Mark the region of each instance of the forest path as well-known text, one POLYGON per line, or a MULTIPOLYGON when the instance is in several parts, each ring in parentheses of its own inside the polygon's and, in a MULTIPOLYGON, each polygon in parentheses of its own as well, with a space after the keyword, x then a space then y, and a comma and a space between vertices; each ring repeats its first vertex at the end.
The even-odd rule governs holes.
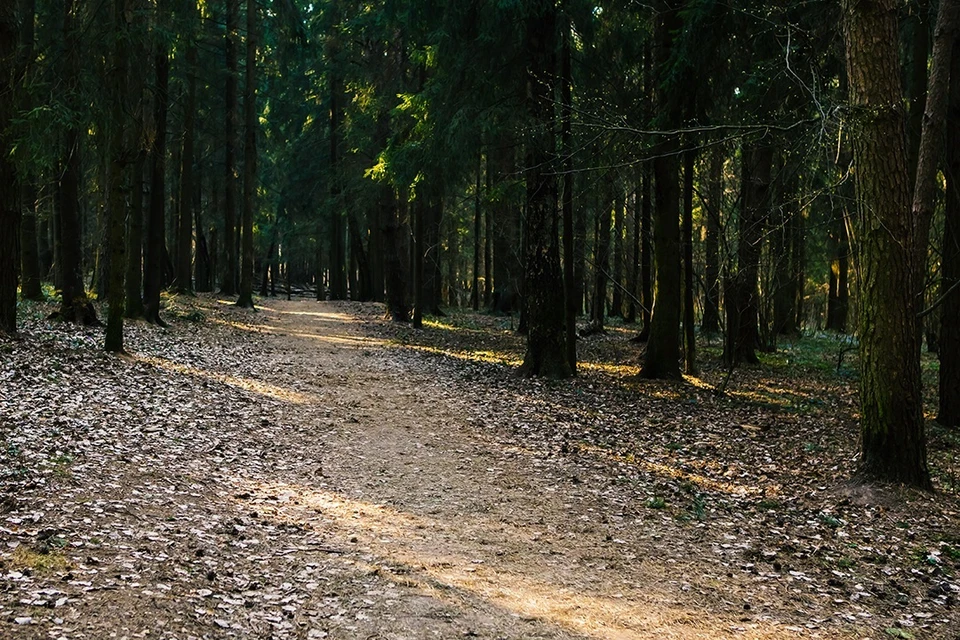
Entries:
MULTIPOLYGON (((518 443, 483 415, 491 390, 442 377, 425 358, 381 337, 369 307, 348 303, 267 301, 255 314, 204 297, 199 303, 208 319, 195 325, 180 323, 170 332, 139 324, 130 328, 131 359, 76 355, 53 342, 46 356, 31 352, 30 340, 13 348, 12 398, 0 387, 0 418, 8 421, 25 465, 32 460, 47 464, 46 481, 24 484, 0 531, 0 638, 354 638, 392 640, 428 638, 567 639, 849 637, 832 630, 801 628, 808 597, 746 571, 733 573, 718 559, 740 543, 734 534, 720 537, 644 504, 647 487, 622 481, 613 465, 587 456, 560 456, 518 443)), ((69 347, 79 339, 68 326, 55 338, 69 347)))
POLYGON ((265 331, 281 338, 293 357, 286 375, 311 381, 308 404, 326 407, 322 476, 244 488, 261 505, 275 494, 292 496, 273 516, 295 523, 307 523, 324 532, 345 561, 365 565, 381 585, 365 600, 371 610, 327 631, 333 636, 371 638, 471 637, 506 638, 663 638, 782 637, 800 631, 743 616, 743 602, 725 602, 721 587, 700 569, 713 550, 694 532, 677 527, 673 518, 638 505, 635 488, 616 486, 610 470, 506 444, 477 418, 472 390, 439 378, 428 368, 410 371, 410 362, 398 363, 393 349, 335 303, 309 304, 271 301, 264 310, 265 331))

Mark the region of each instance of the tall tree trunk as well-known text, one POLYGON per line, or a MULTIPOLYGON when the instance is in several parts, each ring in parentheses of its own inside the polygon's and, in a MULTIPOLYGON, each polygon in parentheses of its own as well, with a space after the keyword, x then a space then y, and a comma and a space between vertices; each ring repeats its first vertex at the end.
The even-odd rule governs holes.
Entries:
MULTIPOLYGON (((335 72, 330 72, 330 111, 329 126, 330 148, 330 249, 329 253, 330 267, 330 300, 343 300, 347 298, 347 282, 343 210, 341 199, 339 147, 340 125, 341 114, 340 109, 341 89, 339 80, 335 72)), ((335 51, 335 44, 330 46, 335 51)))
POLYGON ((412 324, 414 328, 421 328, 424 314, 424 279, 425 229, 424 218, 426 217, 427 201, 426 187, 424 184, 424 193, 418 193, 411 212, 414 217, 414 241, 412 263, 412 267, 414 278, 414 312, 412 324))
POLYGON ((533 124, 527 140, 526 203, 524 226, 524 302, 527 324, 527 344, 521 371, 526 376, 566 377, 572 374, 565 343, 566 333, 564 318, 563 275, 560 262, 559 223, 555 169, 550 167, 555 155, 553 134, 554 122, 553 76, 556 66, 556 7, 551 0, 538 0, 531 4, 526 22, 525 51, 527 58, 527 108, 533 124))
POLYGON ((568 16, 564 16, 562 28, 561 57, 561 152, 563 163, 562 202, 563 230, 563 265, 565 308, 565 336, 567 352, 567 359, 572 375, 577 374, 576 321, 580 305, 575 270, 575 251, 573 199, 574 179, 573 168, 572 121, 572 104, 571 35, 572 25, 568 16))
POLYGON ((175 282, 176 290, 181 293, 192 294, 192 259, 194 219, 193 214, 194 182, 194 149, 197 79, 197 47, 194 30, 196 4, 189 3, 187 37, 188 41, 186 54, 187 91, 184 113, 182 147, 180 156, 179 203, 179 212, 177 228, 177 260, 175 282))
POLYGON ((0 236, 0 333, 15 335, 17 331, 16 319, 17 291, 20 268, 20 224, 21 212, 15 172, 11 157, 13 142, 10 138, 9 126, 17 107, 17 34, 16 2, 4 2, 0 8, 0 228, 3 232, 0 236))
POLYGON ((595 227, 594 276, 594 289, 591 316, 592 329, 598 331, 603 330, 607 303, 607 297, 609 266, 609 255, 611 228, 611 196, 609 188, 605 193, 605 198, 601 200, 596 212, 595 227))
POLYGON ((759 363, 756 350, 760 343, 759 324, 759 271, 762 243, 769 214, 771 174, 774 149, 770 145, 760 146, 749 142, 742 147, 741 202, 741 216, 739 230, 737 271, 732 282, 732 299, 728 301, 727 338, 724 353, 724 360, 728 366, 743 363, 759 363))
POLYGON ((384 210, 381 216, 384 226, 382 233, 384 241, 384 264, 387 307, 393 321, 398 322, 409 322, 409 311, 406 301, 406 282, 401 245, 401 227, 398 215, 397 199, 392 189, 387 185, 382 185, 380 189, 380 201, 379 206, 384 210))
MULTIPOLYGON (((680 378, 681 265, 680 256, 680 237, 679 140, 672 135, 658 144, 654 165, 656 196, 654 226, 657 295, 651 319, 650 332, 642 372, 643 377, 657 379, 680 378)), ((657 56, 657 104, 667 128, 679 125, 681 111, 677 96, 668 95, 665 78, 669 72, 667 63, 672 54, 674 36, 682 25, 679 15, 680 8, 671 3, 664 3, 656 19, 654 38, 657 56)))
MULTIPOLYGON (((58 269, 62 302, 60 310, 56 315, 63 320, 90 325, 100 324, 95 311, 87 296, 83 281, 80 206, 80 184, 82 176, 80 138, 79 128, 71 127, 66 133, 57 199, 59 203, 57 214, 58 269)), ((69 95, 73 96, 78 91, 79 55, 77 19, 73 0, 64 0, 62 7, 64 14, 63 80, 69 95)))
MULTIPOLYGON (((853 108, 852 135, 858 194, 858 264, 861 272, 859 309, 860 349, 861 453, 859 473, 864 478, 900 482, 927 489, 932 488, 927 465, 919 359, 920 335, 918 322, 919 256, 925 255, 927 238, 921 232, 928 199, 935 188, 935 155, 944 120, 939 99, 946 103, 946 86, 940 95, 944 62, 949 62, 949 52, 938 35, 934 45, 934 59, 919 154, 914 202, 911 208, 904 121, 896 43, 896 1, 880 0, 871 3, 843 0, 850 101, 853 108)), ((944 0, 940 5, 941 19, 956 12, 956 0, 944 0)))
POLYGON ((774 305, 773 340, 780 335, 796 335, 800 329, 797 323, 798 280, 797 275, 801 258, 796 245, 796 229, 801 223, 801 215, 798 191, 798 177, 796 171, 788 167, 780 172, 788 174, 780 182, 783 187, 777 212, 776 226, 772 231, 774 271, 774 283, 773 287, 774 305))
POLYGON ((684 167, 682 229, 684 289, 683 329, 684 337, 684 371, 690 375, 697 375, 696 354, 695 321, 695 298, 693 264, 693 194, 694 172, 696 149, 687 149, 683 155, 684 167))
POLYGON ((239 0, 226 0, 226 28, 224 44, 226 57, 225 104, 225 134, 224 153, 225 175, 224 206, 224 254, 221 284, 221 292, 226 295, 234 295, 237 290, 237 266, 238 262, 236 250, 237 190, 237 177, 236 160, 238 107, 237 103, 238 83, 239 0))
POLYGON ((622 189, 618 184, 613 203, 614 208, 613 215, 613 253, 612 286, 612 302, 609 315, 613 317, 623 317, 623 291, 624 281, 623 277, 624 255, 624 201, 622 189))
POLYGON ((124 352, 123 325, 125 297, 124 280, 126 269, 126 249, 125 226, 127 214, 127 196, 126 168, 132 154, 128 148, 129 128, 128 116, 130 36, 133 13, 132 0, 114 0, 111 23, 114 39, 114 49, 111 64, 109 90, 111 105, 109 144, 109 174, 108 225, 110 258, 108 298, 109 306, 104 348, 110 352, 124 352))
POLYGON ((256 95, 256 60, 258 19, 256 0, 247 0, 247 31, 244 103, 245 136, 244 143, 244 168, 242 226, 242 258, 239 296, 236 304, 240 307, 254 308, 253 297, 254 247, 253 237, 254 225, 254 210, 256 202, 257 164, 256 140, 258 123, 257 118, 256 95))
POLYGON ((649 339, 653 304, 653 238, 652 205, 653 167, 650 161, 643 163, 641 170, 641 203, 640 228, 641 242, 640 265, 640 290, 642 327, 638 339, 645 342, 649 339))
POLYGON ((947 120, 947 135, 945 172, 947 184, 941 265, 942 278, 941 289, 943 298, 940 313, 939 386, 938 423, 952 429, 960 429, 960 325, 957 321, 960 316, 960 47, 955 44, 951 65, 949 108, 947 120))
MULTIPOLYGON (((493 260, 493 207, 489 201, 484 211, 484 278, 483 307, 489 310, 492 299, 494 273, 493 260)), ((488 154, 486 165, 487 169, 485 179, 488 195, 490 191, 491 176, 490 171, 489 156, 488 154)))
MULTIPOLYGON (((153 117, 155 131, 150 153, 150 195, 144 251, 144 315, 147 321, 162 326, 166 325, 160 316, 160 296, 164 285, 167 255, 165 241, 166 177, 166 146, 168 110, 169 58, 165 36, 154 32, 155 48, 155 81, 153 117)), ((158 29, 165 25, 167 13, 166 0, 158 0, 156 9, 158 29)))
POLYGON ((701 327, 701 331, 706 334, 716 334, 719 330, 720 268, 720 242, 722 230, 721 219, 722 208, 724 151, 722 145, 715 145, 710 152, 708 163, 708 176, 706 182, 706 201, 702 203, 706 220, 705 255, 705 276, 704 309, 701 327))
POLYGON ((481 193, 483 158, 479 151, 475 182, 474 205, 473 244, 473 262, 471 296, 471 306, 474 311, 478 311, 480 306, 480 276, 482 237, 482 220, 481 193))

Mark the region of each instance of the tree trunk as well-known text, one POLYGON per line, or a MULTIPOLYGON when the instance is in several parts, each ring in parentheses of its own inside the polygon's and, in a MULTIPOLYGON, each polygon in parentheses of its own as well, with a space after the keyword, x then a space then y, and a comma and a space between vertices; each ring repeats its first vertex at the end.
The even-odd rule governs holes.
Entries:
POLYGON ((738 243, 738 269, 732 281, 732 299, 728 300, 727 338, 724 353, 725 364, 731 366, 742 363, 759 363, 756 350, 760 343, 759 328, 759 271, 762 243, 769 214, 770 200, 769 196, 774 148, 768 145, 760 146, 751 143, 744 145, 742 150, 741 201, 741 214, 738 243))
POLYGON ((560 262, 556 169, 550 166, 555 157, 553 133, 554 117, 552 76, 556 67, 556 10, 553 1, 538 0, 529 7, 530 13, 526 19, 525 52, 527 56, 527 107, 532 123, 527 139, 526 204, 524 223, 525 269, 524 292, 527 326, 527 344, 521 371, 525 376, 568 377, 572 373, 565 344, 566 332, 564 317, 563 275, 560 262))
POLYGON ((572 375, 577 374, 576 323, 579 308, 578 291, 575 272, 575 250, 573 200, 574 178, 573 171, 572 110, 571 31, 572 27, 569 17, 565 15, 562 27, 561 60, 561 151, 563 162, 562 205, 563 227, 563 275, 564 279, 566 356, 572 375))
POLYGON ((234 295, 237 290, 237 256, 236 252, 237 186, 236 160, 238 107, 237 103, 238 83, 239 0, 226 0, 226 29, 224 41, 226 58, 225 103, 225 132, 224 153, 225 175, 224 206, 223 267, 221 285, 221 292, 225 295, 234 295))
MULTIPOLYGON (((663 139, 658 145, 654 163, 656 201, 654 227, 657 295, 651 318, 649 337, 641 374, 646 378, 661 379, 680 378, 681 265, 680 254, 680 237, 679 140, 674 136, 663 139)), ((680 104, 677 97, 669 94, 666 88, 666 78, 675 35, 682 25, 678 7, 665 2, 656 20, 654 37, 657 55, 657 104, 667 129, 680 124, 680 104)))
MULTIPOLYGON (((153 114, 155 132, 150 152, 150 196, 144 252, 144 315, 147 321, 162 326, 166 325, 160 317, 160 297, 163 286, 166 263, 165 229, 166 191, 166 149, 168 102, 169 58, 164 35, 155 34, 155 84, 153 114)), ((166 0, 157 2, 157 25, 166 25, 166 0)))
POLYGON ((471 306, 474 311, 478 311, 480 306, 480 279, 482 236, 482 218, 481 195, 482 173, 483 162, 482 153, 478 153, 478 160, 475 181, 473 233, 473 263, 471 293, 471 306))
POLYGON ((593 303, 591 313, 591 328, 595 331, 603 331, 607 302, 607 291, 609 267, 609 255, 611 228, 611 203, 608 190, 605 194, 607 198, 602 199, 596 211, 595 226, 594 276, 594 286, 593 303))
POLYGON ((641 203, 640 228, 641 242, 640 265, 640 290, 642 327, 638 339, 645 342, 649 339, 653 302, 653 238, 652 215, 652 201, 651 194, 653 183, 653 167, 650 161, 643 163, 641 170, 641 203))
POLYGON ((781 181, 782 189, 780 199, 780 206, 776 208, 777 215, 776 226, 772 231, 772 237, 774 269, 774 281, 773 288, 774 304, 773 339, 780 335, 796 335, 800 329, 797 323, 798 313, 797 306, 798 294, 797 290, 798 280, 797 275, 801 257, 798 253, 796 238, 796 230, 800 222, 801 215, 798 188, 798 175, 791 167, 785 167, 780 174, 788 174, 781 181))
POLYGON ((177 261, 175 281, 176 290, 180 293, 193 294, 192 275, 192 259, 194 219, 193 214, 194 182, 194 146, 197 82, 197 46, 193 30, 195 4, 190 3, 190 11, 187 37, 188 41, 186 53, 187 92, 184 110, 183 134, 180 158, 179 203, 179 212, 177 230, 177 261))
POLYGON ((957 321, 960 316, 960 47, 955 44, 951 65, 949 108, 947 120, 947 135, 945 171, 947 186, 941 264, 942 279, 941 283, 942 305, 940 310, 939 379, 939 397, 937 422, 947 428, 960 429, 960 325, 957 321))
POLYGON ((612 286, 612 303, 609 313, 610 317, 623 317, 623 300, 624 232, 624 201, 622 189, 618 184, 613 202, 614 209, 613 214, 613 253, 612 286))
MULTIPOLYGON (((58 268, 62 302, 57 317, 64 320, 89 325, 99 324, 95 311, 87 296, 83 281, 80 209, 80 184, 82 176, 80 141, 80 130, 72 126, 66 133, 57 199, 59 203, 57 214, 58 268)), ((64 17, 63 56, 65 61, 62 78, 70 95, 78 90, 78 31, 73 0, 65 0, 63 4, 64 17)))
POLYGON ((346 256, 343 212, 341 198, 339 148, 340 120, 341 116, 340 109, 341 88, 336 73, 330 72, 330 118, 329 122, 330 152, 330 178, 331 182, 330 195, 330 250, 329 254, 330 266, 330 300, 343 300, 347 298, 346 256))
POLYGON ((20 221, 21 215, 19 195, 16 185, 16 175, 11 156, 13 145, 8 129, 17 107, 16 75, 17 35, 16 2, 5 2, 0 8, 0 228, 3 232, 0 236, 0 333, 15 335, 17 331, 16 321, 17 291, 20 268, 20 221))
POLYGON ((719 332, 720 268, 720 245, 722 229, 721 220, 722 207, 724 151, 722 145, 715 145, 710 152, 708 163, 708 175, 705 189, 707 196, 703 205, 706 222, 705 253, 705 277, 704 308, 701 329, 704 334, 715 334, 719 332))
MULTIPOLYGON (((851 136, 856 164, 860 282, 859 319, 860 349, 861 451, 859 474, 864 478, 900 482, 927 489, 931 488, 926 453, 919 359, 920 337, 917 320, 918 238, 912 217, 896 39, 896 2, 892 0, 861 1, 843 0, 844 28, 853 130, 851 136)), ((927 190, 919 170, 925 163, 923 146, 928 143, 929 132, 923 131, 916 186, 918 194, 927 190)), ((955 3, 945 0, 941 5, 941 12, 955 3)))
POLYGON ((253 297, 254 247, 253 237, 254 223, 254 210, 256 202, 257 162, 256 140, 258 124, 256 102, 256 60, 258 19, 256 0, 247 0, 247 31, 244 103, 245 134, 244 145, 244 168, 242 226, 242 260, 239 296, 236 305, 245 308, 254 308, 253 297))
POLYGON ((379 206, 384 210, 381 216, 384 226, 382 234, 384 241, 384 264, 387 307, 393 321, 398 322, 409 322, 409 310, 406 303, 406 286, 405 271, 402 258, 401 239, 401 227, 398 215, 397 199, 392 189, 384 184, 380 189, 380 201, 379 206))
POLYGON ((684 371, 689 375, 697 375, 695 325, 695 298, 693 264, 693 194, 694 172, 696 149, 689 149, 684 152, 684 173, 682 227, 684 290, 683 328, 684 332, 684 371))
POLYGON ((108 298, 109 307, 104 347, 106 351, 120 353, 124 352, 123 325, 125 297, 124 279, 126 270, 126 249, 125 226, 127 214, 127 192, 126 171, 131 155, 128 141, 130 128, 128 120, 129 75, 128 68, 129 60, 131 24, 133 9, 131 0, 114 0, 112 17, 114 42, 114 52, 111 64, 109 90, 111 102, 109 141, 109 174, 108 225, 110 258, 108 298))

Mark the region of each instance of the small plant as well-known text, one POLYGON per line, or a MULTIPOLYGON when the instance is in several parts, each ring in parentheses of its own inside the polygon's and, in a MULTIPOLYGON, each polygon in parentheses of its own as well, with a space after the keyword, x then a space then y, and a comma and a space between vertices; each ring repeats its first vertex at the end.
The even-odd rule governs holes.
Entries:
POLYGON ((68 568, 68 564, 66 558, 59 553, 55 552, 41 553, 28 548, 24 544, 16 548, 13 553, 11 559, 13 567, 19 569, 29 569, 38 573, 44 573, 62 571, 68 568))
POLYGON ((848 569, 853 567, 856 565, 856 561, 854 559, 845 556, 840 558, 837 562, 837 567, 841 569, 848 569))
POLYGON ((655 496, 647 499, 646 504, 647 508, 656 509, 662 509, 666 507, 666 503, 665 499, 659 496, 655 496))
POLYGON ((694 518, 699 522, 703 522, 705 518, 705 501, 702 493, 698 493, 694 495, 691 510, 694 518))
POLYGON ((765 510, 770 511, 779 509, 781 505, 778 500, 766 498, 760 501, 757 506, 761 510, 765 510))
POLYGON ((843 525, 841 520, 829 514, 825 513, 821 513, 818 517, 818 520, 823 524, 829 527, 834 529, 838 528, 843 525))

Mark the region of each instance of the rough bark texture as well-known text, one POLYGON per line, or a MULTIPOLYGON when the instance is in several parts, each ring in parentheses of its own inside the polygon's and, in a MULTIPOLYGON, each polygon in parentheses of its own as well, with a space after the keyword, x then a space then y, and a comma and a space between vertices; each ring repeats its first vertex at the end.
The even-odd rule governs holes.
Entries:
POLYGON ((521 371, 526 376, 567 377, 572 373, 567 355, 564 315, 563 277, 560 261, 557 179, 550 164, 554 157, 553 122, 553 76, 556 60, 556 17, 554 3, 546 0, 533 2, 526 21, 525 50, 527 57, 527 107, 532 126, 527 140, 526 205, 524 224, 525 265, 524 298, 528 331, 526 349, 521 371))
POLYGON ((242 255, 240 285, 237 307, 253 308, 253 283, 254 261, 253 222, 256 199, 257 165, 256 139, 257 135, 256 80, 257 18, 257 5, 255 0, 247 0, 247 32, 244 104, 244 118, 245 122, 243 202, 241 231, 242 255))
POLYGON ((896 2, 892 0, 845 0, 843 4, 847 70, 853 119, 852 141, 856 168, 859 265, 861 274, 859 312, 860 354, 861 453, 859 473, 865 478, 902 482, 924 488, 931 486, 927 467, 919 363, 920 340, 917 326, 915 233, 909 217, 910 193, 896 39, 896 2))
POLYGON ((940 339, 939 400, 937 420, 941 425, 955 429, 960 428, 960 325, 957 321, 960 316, 960 54, 960 46, 955 45, 951 63, 950 100, 947 123, 947 152, 945 173, 947 182, 944 230, 941 261, 942 277, 941 289, 943 297, 940 319, 940 339))
POLYGON ((0 230, 0 328, 0 333, 16 334, 17 287, 20 268, 20 255, 19 251, 20 237, 19 229, 21 212, 15 172, 10 156, 12 143, 7 132, 9 123, 16 110, 16 69, 17 31, 15 2, 5 2, 0 8, 0 230))
POLYGON ((238 44, 239 12, 239 0, 226 0, 226 28, 224 44, 226 57, 225 104, 224 163, 225 167, 224 212, 224 255, 221 285, 221 291, 226 295, 234 295, 237 289, 236 221, 237 217, 237 171, 236 167, 237 143, 238 44))

